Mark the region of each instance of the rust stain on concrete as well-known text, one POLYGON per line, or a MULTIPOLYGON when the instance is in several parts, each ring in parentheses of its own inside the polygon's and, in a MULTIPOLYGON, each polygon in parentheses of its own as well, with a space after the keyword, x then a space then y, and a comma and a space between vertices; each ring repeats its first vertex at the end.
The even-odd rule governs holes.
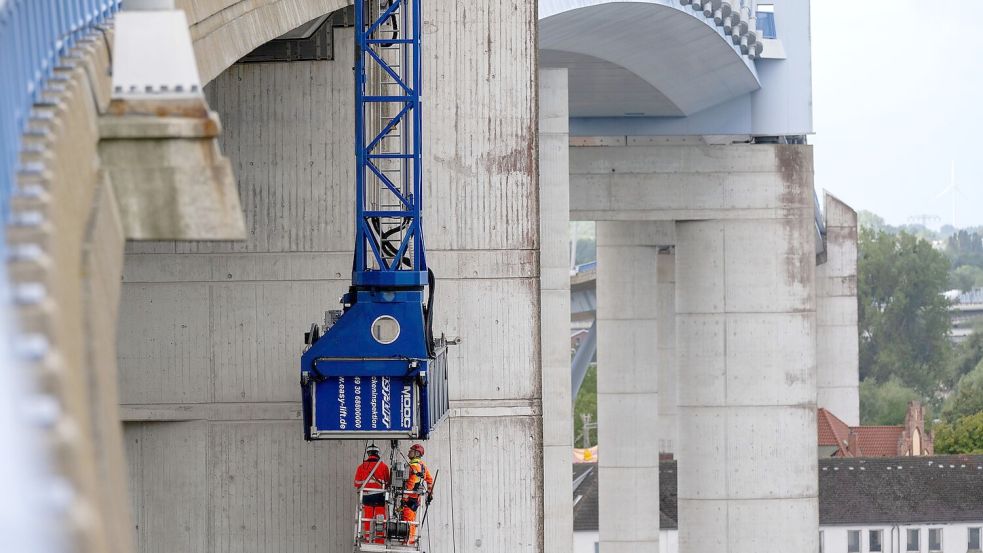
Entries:
POLYGON ((790 286, 808 287, 814 285, 815 273, 815 262, 813 249, 803 245, 813 239, 810 232, 813 212, 813 163, 810 146, 802 145, 779 145, 774 147, 778 171, 783 181, 783 189, 780 197, 783 213, 785 241, 787 245, 785 260, 785 269, 786 283, 790 286))

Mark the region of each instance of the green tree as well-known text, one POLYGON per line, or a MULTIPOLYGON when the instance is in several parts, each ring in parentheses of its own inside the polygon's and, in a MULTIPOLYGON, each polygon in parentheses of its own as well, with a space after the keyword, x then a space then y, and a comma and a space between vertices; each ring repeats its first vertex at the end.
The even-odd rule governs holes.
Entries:
POLYGON ((920 224, 909 224, 907 225, 901 225, 897 230, 901 232, 906 232, 924 240, 931 241, 939 240, 939 233, 920 224))
POLYGON ((885 221, 882 217, 872 212, 865 210, 860 210, 858 213, 858 222, 860 227, 867 228, 877 231, 885 231, 892 232, 893 230, 885 221))
MULTIPOLYGON (((951 261, 953 269, 958 271, 967 266, 983 270, 983 233, 974 232, 967 230, 961 230, 948 238, 946 252, 951 261)), ((973 280, 976 281, 976 273, 966 269, 963 275, 971 275, 973 280)))
POLYGON ((883 383, 878 383, 872 379, 865 379, 860 386, 860 411, 861 425, 902 425, 906 415, 908 403, 921 397, 919 393, 912 389, 904 386, 899 380, 893 378, 883 383))
POLYGON ((961 230, 948 238, 948 250, 960 254, 983 254, 983 236, 979 233, 966 230, 961 230))
POLYGON ((955 378, 961 378, 978 368, 978 366, 983 360, 983 328, 977 328, 967 339, 956 347, 953 354, 952 373, 955 378))
MULTIPOLYGON (((587 414, 591 417, 591 421, 596 423, 598 419, 597 414, 597 364, 591 364, 588 369, 574 405, 574 418, 573 422, 575 441, 575 447, 582 447, 582 415, 587 414)), ((596 427, 590 431, 589 442, 591 447, 597 445, 597 432, 596 427)))
POLYGON ((951 422, 961 418, 983 412, 983 361, 979 361, 975 369, 965 375, 960 379, 955 392, 945 401, 942 411, 943 419, 951 422))
POLYGON ((976 288, 983 287, 983 268, 972 265, 962 265, 955 269, 950 274, 950 288, 957 289, 963 292, 969 292, 976 288))
POLYGON ((872 378, 879 382, 886 382, 895 376, 904 386, 912 388, 927 397, 934 397, 940 388, 951 384, 948 367, 950 318, 948 301, 941 295, 947 289, 949 261, 929 243, 904 232, 894 235, 862 227, 859 238, 858 283, 860 358, 860 375, 862 379, 872 378))
POLYGON ((934 427, 934 446, 936 454, 983 454, 983 411, 972 415, 960 418, 951 423, 942 422, 934 427))

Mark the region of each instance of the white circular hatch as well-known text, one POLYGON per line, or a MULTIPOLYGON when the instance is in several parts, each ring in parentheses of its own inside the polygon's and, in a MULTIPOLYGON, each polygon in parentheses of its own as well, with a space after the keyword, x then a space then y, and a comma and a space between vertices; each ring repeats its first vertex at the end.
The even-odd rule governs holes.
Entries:
POLYGON ((394 343, 398 339, 400 332, 400 325, 396 319, 387 315, 378 317, 372 324, 371 333, 373 338, 381 344, 386 345, 394 343))

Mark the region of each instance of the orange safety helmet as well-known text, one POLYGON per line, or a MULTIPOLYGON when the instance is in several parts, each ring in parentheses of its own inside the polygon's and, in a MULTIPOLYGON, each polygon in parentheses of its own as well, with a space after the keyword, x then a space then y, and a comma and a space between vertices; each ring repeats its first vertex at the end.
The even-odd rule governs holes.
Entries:
POLYGON ((419 444, 415 444, 410 447, 409 452, 409 456, 412 460, 412 458, 417 458, 421 457, 425 454, 425 450, 423 446, 419 444), (413 451, 417 451, 418 452, 415 456, 413 451))

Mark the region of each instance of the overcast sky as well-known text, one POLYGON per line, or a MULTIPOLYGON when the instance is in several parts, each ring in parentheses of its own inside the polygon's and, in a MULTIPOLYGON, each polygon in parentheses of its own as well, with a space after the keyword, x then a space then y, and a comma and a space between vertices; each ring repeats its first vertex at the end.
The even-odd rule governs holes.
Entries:
POLYGON ((894 1, 812 0, 813 21, 814 105, 816 188, 826 189, 859 210, 866 209, 882 215, 890 224, 908 223, 911 216, 928 214, 940 217, 944 225, 952 222, 952 200, 948 197, 935 199, 948 185, 951 161, 956 164, 956 181, 966 196, 958 198, 957 217, 958 226, 983 225, 983 34, 983 2, 894 1))

